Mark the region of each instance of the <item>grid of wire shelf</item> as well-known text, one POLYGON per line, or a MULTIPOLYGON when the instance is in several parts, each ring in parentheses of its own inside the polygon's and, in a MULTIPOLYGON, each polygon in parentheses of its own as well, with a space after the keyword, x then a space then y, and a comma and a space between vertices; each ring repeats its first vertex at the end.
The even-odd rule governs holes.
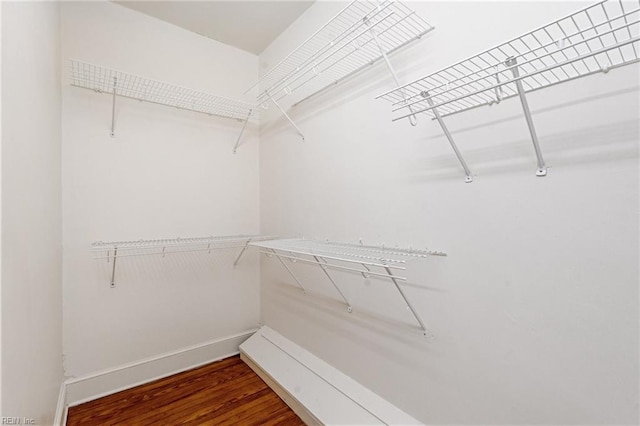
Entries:
POLYGON ((278 102, 289 96, 291 104, 300 102, 331 85, 335 84, 383 58, 383 52, 390 53, 423 36, 435 28, 399 0, 354 0, 263 76, 248 92, 258 87, 258 103, 264 103, 271 99, 278 102))
POLYGON ((99 93, 115 94, 120 97, 124 97, 146 102, 158 104, 205 114, 241 120, 258 119, 259 113, 252 103, 227 98, 128 73, 71 59, 70 64, 70 82, 72 86, 89 89, 99 93))
POLYGON ((237 265, 243 255, 249 247, 249 243, 253 241, 262 241, 275 238, 271 236, 253 235, 234 235, 232 236, 216 236, 184 238, 128 241, 112 241, 108 242, 100 241, 94 242, 91 249, 94 255, 94 259, 104 259, 112 264, 110 287, 115 288, 115 282, 117 259, 124 257, 158 255, 165 256, 169 254, 206 251, 210 253, 215 250, 241 249, 232 266, 237 265))
POLYGON ((98 241, 94 242, 91 249, 94 254, 94 259, 111 259, 115 257, 139 256, 152 255, 164 255, 172 253, 178 253, 198 251, 209 251, 219 249, 227 249, 244 247, 249 243, 253 241, 264 241, 275 237, 270 236, 250 235, 234 235, 232 236, 216 236, 183 238, 129 241, 109 241, 111 242, 98 241))
POLYGON ((447 255, 443 252, 432 250, 378 246, 307 239, 272 239, 268 241, 253 242, 250 244, 267 249, 281 251, 292 254, 311 256, 331 257, 337 260, 356 263, 367 262, 382 266, 403 265, 409 260, 423 258, 434 255, 447 255))
POLYGON ((435 118, 436 112, 442 117, 486 105, 491 105, 519 94, 515 82, 521 82, 525 93, 596 73, 603 72, 639 61, 640 44, 640 3, 617 0, 604 0, 457 63, 377 96, 392 103, 392 111, 398 115, 392 121, 408 118, 417 113, 426 113, 435 118))
POLYGON ((396 288, 426 336, 427 329, 425 324, 409 300, 400 283, 406 282, 408 278, 396 275, 406 270, 406 262, 413 260, 422 259, 432 256, 446 256, 445 252, 433 250, 365 245, 326 241, 301 239, 274 239, 267 241, 251 242, 250 245, 261 247, 261 252, 270 257, 276 257, 306 295, 306 288, 285 260, 291 263, 299 262, 319 266, 335 289, 346 304, 348 312, 352 313, 352 305, 328 270, 333 270, 361 274, 364 278, 375 277, 389 280, 396 288))

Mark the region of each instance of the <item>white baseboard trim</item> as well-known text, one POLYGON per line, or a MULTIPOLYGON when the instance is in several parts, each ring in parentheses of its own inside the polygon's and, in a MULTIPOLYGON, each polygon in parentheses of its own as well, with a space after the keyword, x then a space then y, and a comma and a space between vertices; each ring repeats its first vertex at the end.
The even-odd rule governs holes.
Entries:
POLYGON ((54 426, 64 426, 66 423, 67 406, 66 401, 66 384, 63 380, 60 387, 58 399, 56 409, 54 420, 54 426))
POLYGON ((236 334, 216 339, 122 365, 81 376, 67 379, 64 383, 65 406, 73 406, 175 374, 235 355, 239 353, 239 345, 256 332, 256 328, 236 334))

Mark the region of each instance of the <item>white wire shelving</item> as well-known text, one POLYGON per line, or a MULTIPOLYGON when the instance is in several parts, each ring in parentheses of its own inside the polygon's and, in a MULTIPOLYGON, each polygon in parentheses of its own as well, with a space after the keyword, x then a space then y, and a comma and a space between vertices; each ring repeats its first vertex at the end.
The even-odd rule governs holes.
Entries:
POLYGON ((112 264, 110 286, 115 288, 115 277, 117 260, 123 257, 159 255, 163 257, 170 254, 193 252, 206 252, 211 253, 216 250, 233 249, 241 249, 233 264, 235 268, 251 242, 264 241, 277 237, 256 235, 235 235, 233 236, 218 236, 183 238, 150 240, 126 241, 114 241, 108 242, 98 241, 93 243, 91 249, 94 255, 94 259, 103 259, 112 264))
POLYGON ((235 119, 243 122, 242 128, 235 144, 233 152, 237 150, 242 135, 249 120, 259 118, 259 111, 250 103, 223 97, 120 71, 71 59, 70 64, 70 84, 73 86, 92 90, 98 93, 110 94, 112 98, 111 137, 115 136, 115 119, 116 97, 123 97, 209 115, 235 119))
POLYGON ((254 241, 249 244, 261 248, 261 252, 268 256, 277 258, 303 292, 306 294, 306 288, 285 260, 315 265, 319 266, 346 305, 349 313, 353 310, 351 304, 328 270, 348 272, 361 274, 364 278, 375 277, 389 280, 395 287, 426 336, 427 327, 409 300, 401 285, 408 278, 398 275, 406 270, 406 263, 412 260, 422 259, 432 256, 447 256, 443 251, 396 248, 304 239, 272 239, 267 241, 254 241))
POLYGON ((393 111, 398 115, 392 121, 410 118, 419 113, 424 113, 437 120, 463 168, 468 182, 473 180, 472 173, 463 158, 443 120, 447 116, 483 106, 495 104, 512 97, 519 96, 537 158, 536 176, 546 176, 547 170, 527 101, 526 93, 601 72, 606 73, 613 69, 638 62, 640 49, 640 5, 639 1, 604 0, 445 68, 377 96, 391 102, 393 111))
POLYGON ((380 60, 384 60, 398 87, 400 83, 388 58, 389 54, 420 38, 435 28, 399 0, 354 0, 263 76, 246 93, 258 87, 258 103, 266 107, 270 101, 277 107, 304 141, 304 134, 286 112, 282 104, 286 97, 289 105, 295 105, 310 98, 317 93, 344 80, 380 60))

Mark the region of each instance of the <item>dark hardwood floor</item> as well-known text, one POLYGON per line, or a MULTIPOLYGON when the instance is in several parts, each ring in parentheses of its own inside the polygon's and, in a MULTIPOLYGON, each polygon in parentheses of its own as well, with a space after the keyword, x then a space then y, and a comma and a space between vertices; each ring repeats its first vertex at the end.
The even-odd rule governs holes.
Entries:
POLYGON ((239 357, 235 356, 227 359, 114 394, 70 408, 68 412, 67 425, 242 425, 305 425, 300 419, 239 357))

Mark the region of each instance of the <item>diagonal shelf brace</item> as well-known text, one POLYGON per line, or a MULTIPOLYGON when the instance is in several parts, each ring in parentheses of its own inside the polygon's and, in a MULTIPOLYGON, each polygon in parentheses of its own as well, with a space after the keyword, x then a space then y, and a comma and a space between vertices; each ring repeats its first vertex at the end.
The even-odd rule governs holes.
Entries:
MULTIPOLYGON (((312 255, 323 271, 327 277, 341 296, 347 305, 347 310, 350 314, 352 311, 352 307, 350 303, 346 297, 335 282, 331 276, 328 272, 324 264, 319 260, 318 256, 314 255, 312 255)), ((326 264, 326 260, 323 259, 323 260, 326 264)))
POLYGON ((113 259, 112 272, 110 286, 111 288, 115 288, 115 273, 116 269, 117 253, 118 248, 116 247, 114 247, 113 259))
POLYGON ((298 285, 303 291, 306 295, 306 290, 305 288, 300 281, 286 264, 280 255, 273 249, 269 249, 272 255, 273 255, 277 258, 292 277, 298 285))
POLYGON ((113 88, 112 109, 112 119, 110 135, 111 137, 115 137, 115 112, 117 89, 117 77, 113 77, 113 88))
POLYGON ((365 264, 362 264, 362 265, 366 270, 368 272, 361 272, 363 278, 368 279, 369 277, 368 271, 369 272, 371 271, 369 267, 365 264))
POLYGON ((281 112, 286 118, 294 128, 296 131, 301 137, 303 141, 305 140, 305 136, 299 128, 291 118, 286 112, 268 92, 269 91, 265 91, 266 96, 267 96, 281 112))
MULTIPOLYGON (((387 52, 385 51, 380 43, 377 35, 374 28, 369 25, 371 25, 367 16, 363 20, 365 24, 368 28, 385 63, 389 71, 392 76, 397 87, 401 87, 399 80, 391 63, 387 55, 387 52)), ((410 123, 413 127, 417 125, 417 119, 414 113, 409 116, 410 123)), ((406 94, 404 90, 400 89, 405 105, 408 101, 406 94)), ((410 112, 413 113, 413 110, 411 106, 408 106, 410 112)))
POLYGON ((427 329, 424 323, 411 304, 402 289, 399 285, 397 279, 393 274, 390 268, 385 267, 385 269, 389 275, 389 277, 392 281, 399 292, 403 298, 405 302, 422 329, 425 337, 427 333, 427 329))
POLYGON ((236 154, 239 144, 245 129, 250 119, 254 109, 250 109, 247 117, 243 124, 243 125, 239 134, 233 150, 233 154, 236 154))
POLYGON ((439 113, 427 91, 421 92, 421 96, 427 99, 429 106, 432 107, 432 111, 436 119, 441 127, 451 146, 455 154, 462 166, 466 175, 465 180, 466 183, 470 183, 474 180, 471 172, 458 148, 453 139, 453 138, 439 113))
POLYGON ((537 159, 537 165, 536 176, 542 177, 547 175, 547 167, 544 161, 535 128, 527 100, 525 91, 521 80, 516 58, 512 57, 505 60, 505 65, 511 68, 514 77, 517 90, 532 140, 537 159))
POLYGON ((249 238, 246 243, 243 247, 241 251, 235 260, 233 264, 234 267, 236 267, 239 261, 248 248, 252 240, 253 239, 249 238))
MULTIPOLYGON (((428 336, 429 330, 416 309, 412 304, 404 290, 402 284, 407 282, 408 278, 394 274, 394 270, 406 270, 407 268, 397 264, 403 264, 412 258, 425 258, 430 255, 447 256, 445 252, 430 250, 414 250, 411 246, 407 249, 395 248, 390 249, 383 246, 374 246, 352 245, 336 242, 293 239, 294 240, 284 239, 261 244, 252 244, 262 248, 261 252, 271 256, 276 256, 284 264, 285 260, 297 261, 320 266, 323 272, 347 305, 348 311, 352 313, 352 305, 336 282, 329 270, 333 270, 353 272, 366 277, 379 277, 391 281, 402 298, 408 311, 410 311, 424 335, 428 336), (364 268, 343 266, 342 262, 358 265, 364 268), (386 258, 390 255, 394 258, 386 258)), ((289 268, 285 265, 286 269, 290 272, 289 268)))

